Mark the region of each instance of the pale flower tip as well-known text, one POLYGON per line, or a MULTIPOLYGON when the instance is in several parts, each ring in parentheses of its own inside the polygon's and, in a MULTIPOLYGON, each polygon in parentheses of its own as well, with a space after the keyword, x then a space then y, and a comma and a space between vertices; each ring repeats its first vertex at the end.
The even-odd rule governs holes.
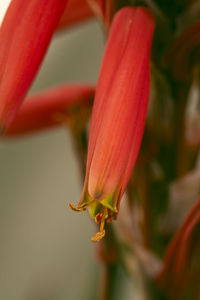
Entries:
POLYGON ((105 233, 105 229, 103 229, 103 230, 96 233, 91 239, 92 242, 97 242, 101 240, 105 235, 106 231, 105 233))
POLYGON ((72 209, 72 210, 77 212, 81 212, 85 210, 85 207, 80 207, 76 206, 71 203, 67 204, 69 205, 70 209, 72 209))

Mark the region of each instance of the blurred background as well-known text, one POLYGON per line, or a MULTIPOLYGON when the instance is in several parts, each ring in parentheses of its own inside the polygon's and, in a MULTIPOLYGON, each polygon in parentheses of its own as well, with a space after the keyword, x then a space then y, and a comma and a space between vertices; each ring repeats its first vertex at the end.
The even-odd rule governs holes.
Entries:
MULTIPOLYGON (((0 142, 0 299, 9 300, 62 300, 67 299, 80 300, 85 299, 89 300, 96 299, 96 291, 100 274, 100 267, 96 258, 95 249, 89 238, 95 233, 95 228, 86 213, 77 214, 68 209, 68 202, 78 203, 81 190, 81 181, 78 166, 69 134, 66 129, 60 128, 23 138, 0 142)), ((104 36, 99 23, 94 20, 55 35, 39 73, 30 91, 38 91, 59 83, 80 81, 96 83, 104 45, 104 36)), ((130 283, 126 282, 123 292, 123 299, 134 299, 130 283)))

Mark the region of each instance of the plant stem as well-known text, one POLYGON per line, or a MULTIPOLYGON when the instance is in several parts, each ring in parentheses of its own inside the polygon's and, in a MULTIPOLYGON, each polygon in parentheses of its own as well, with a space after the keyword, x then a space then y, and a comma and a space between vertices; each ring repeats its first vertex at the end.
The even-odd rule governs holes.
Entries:
POLYGON ((124 268, 123 259, 119 243, 116 236, 112 224, 106 224, 106 235, 100 243, 102 252, 101 255, 101 260, 103 264, 103 269, 101 282, 100 287, 99 300, 116 300, 121 298, 119 292, 122 287, 121 273, 120 270, 124 268))
POLYGON ((175 115, 176 120, 175 121, 175 129, 174 127, 175 133, 174 137, 175 139, 176 151, 176 155, 175 155, 177 163, 176 164, 176 177, 178 178, 184 175, 187 171, 187 153, 186 149, 185 132, 185 115, 186 107, 188 96, 188 89, 187 85, 181 84, 177 84, 176 94, 177 100, 176 110, 175 115))
POLYGON ((116 263, 104 263, 102 275, 102 279, 100 289, 100 300, 116 300, 116 292, 119 287, 118 276, 118 264, 116 263))

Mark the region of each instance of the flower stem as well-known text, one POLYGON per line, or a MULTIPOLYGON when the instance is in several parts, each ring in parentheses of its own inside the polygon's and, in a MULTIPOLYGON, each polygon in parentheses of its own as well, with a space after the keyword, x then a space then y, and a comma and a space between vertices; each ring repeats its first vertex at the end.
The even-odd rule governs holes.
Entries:
POLYGON ((180 84, 177 86, 176 93, 177 101, 175 117, 176 118, 175 125, 175 135, 174 135, 176 147, 176 162, 177 160, 176 167, 176 177, 178 178, 186 174, 188 168, 187 165, 187 159, 185 135, 185 113, 188 96, 188 89, 187 85, 180 84))
POLYGON ((103 269, 100 284, 99 300, 115 300, 120 299, 119 293, 119 289, 123 288, 122 287, 121 277, 119 273, 119 272, 121 265, 119 249, 117 239, 115 235, 115 233, 111 224, 106 224, 106 235, 102 241, 100 243, 101 250, 100 253, 100 257, 103 264, 103 269))

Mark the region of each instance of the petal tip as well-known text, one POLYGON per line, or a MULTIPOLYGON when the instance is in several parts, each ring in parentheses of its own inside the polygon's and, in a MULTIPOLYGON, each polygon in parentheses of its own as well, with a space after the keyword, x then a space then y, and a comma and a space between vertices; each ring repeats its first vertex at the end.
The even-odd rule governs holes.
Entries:
POLYGON ((71 203, 68 204, 68 205, 70 209, 74 211, 79 212, 85 211, 85 207, 80 207, 76 206, 71 203))

